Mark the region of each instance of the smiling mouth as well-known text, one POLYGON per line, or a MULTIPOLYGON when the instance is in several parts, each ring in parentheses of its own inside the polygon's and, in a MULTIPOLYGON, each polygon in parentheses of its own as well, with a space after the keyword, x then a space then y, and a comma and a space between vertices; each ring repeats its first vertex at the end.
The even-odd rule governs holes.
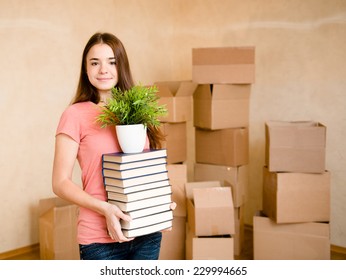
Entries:
POLYGON ((112 79, 113 78, 97 78, 97 80, 102 81, 108 81, 112 79))

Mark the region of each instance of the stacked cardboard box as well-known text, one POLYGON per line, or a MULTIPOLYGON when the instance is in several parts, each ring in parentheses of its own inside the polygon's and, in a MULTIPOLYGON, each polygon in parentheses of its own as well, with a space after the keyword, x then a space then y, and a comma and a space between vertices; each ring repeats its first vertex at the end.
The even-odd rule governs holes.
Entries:
POLYGON ((231 188, 222 186, 219 181, 205 181, 203 182, 194 182, 186 183, 186 196, 187 218, 186 229, 187 227, 186 238, 186 259, 192 260, 203 259, 210 259, 214 260, 219 259, 229 260, 234 258, 234 240, 233 236, 235 232, 234 209, 231 188))
POLYGON ((40 253, 40 260, 79 260, 79 247, 76 236, 77 236, 77 227, 78 207, 58 197, 52 197, 39 200, 39 231, 40 253))
POLYGON ((218 180, 223 186, 231 186, 236 225, 236 233, 234 237, 234 255, 240 255, 242 249, 244 237, 244 227, 243 214, 248 181, 249 145, 249 106, 251 90, 251 85, 254 81, 255 69, 255 47, 219 47, 215 48, 198 48, 192 50, 192 70, 193 82, 199 83, 193 96, 194 106, 195 150, 194 182, 218 180))
POLYGON ((196 88, 197 84, 191 81, 161 81, 154 84, 158 87, 159 104, 167 106, 168 114, 165 116, 160 118, 161 124, 161 128, 166 136, 166 140, 164 145, 167 150, 167 164, 185 163, 187 159, 187 122, 192 120, 192 103, 193 101, 192 96, 196 88))
POLYGON ((191 81, 162 81, 154 83, 158 87, 159 104, 165 104, 168 111, 168 115, 160 119, 161 123, 161 128, 167 139, 163 144, 167 151, 167 168, 172 190, 172 200, 177 203, 177 207, 174 212, 173 224, 172 231, 164 232, 163 235, 160 256, 161 260, 185 260, 186 210, 185 185, 188 176, 187 171, 187 126, 188 122, 192 121, 192 117, 193 101, 192 96, 198 84, 191 81))
POLYGON ((185 226, 186 220, 186 212, 185 189, 185 184, 187 181, 187 167, 186 163, 178 163, 176 164, 168 164, 167 167, 168 172, 172 189, 172 201, 176 202, 177 206, 173 213, 173 225, 172 230, 168 232, 163 233, 159 260, 185 260, 185 240, 186 230, 185 226))
POLYGON ((263 169, 263 210, 254 216, 254 259, 330 259, 330 174, 325 167, 326 127, 318 122, 288 122, 270 121, 265 124, 266 140, 265 158, 266 164, 263 169))

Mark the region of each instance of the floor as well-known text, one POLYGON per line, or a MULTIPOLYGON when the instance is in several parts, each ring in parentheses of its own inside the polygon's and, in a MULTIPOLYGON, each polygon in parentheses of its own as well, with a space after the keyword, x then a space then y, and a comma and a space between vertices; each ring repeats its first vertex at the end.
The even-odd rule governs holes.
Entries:
MULTIPOLYGON (((246 228, 245 229, 245 238, 244 243, 245 245, 240 256, 236 256, 235 259, 240 260, 253 260, 253 240, 252 229, 246 228)), ((19 256, 8 258, 8 260, 39 260, 39 249, 37 246, 37 249, 29 253, 23 254, 19 256)), ((332 250, 331 255, 331 259, 334 260, 346 260, 346 255, 345 253, 333 252, 332 250)))

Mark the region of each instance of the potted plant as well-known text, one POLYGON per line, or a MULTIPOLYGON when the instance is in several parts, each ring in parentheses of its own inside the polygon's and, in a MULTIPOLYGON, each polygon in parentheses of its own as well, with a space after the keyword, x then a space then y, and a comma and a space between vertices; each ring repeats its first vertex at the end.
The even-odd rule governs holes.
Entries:
POLYGON ((146 140, 146 133, 148 127, 158 128, 161 124, 159 118, 167 114, 167 110, 165 106, 158 103, 159 98, 157 94, 158 90, 156 86, 143 86, 139 84, 127 90, 122 91, 117 88, 113 88, 111 97, 103 108, 101 113, 97 119, 101 124, 102 128, 113 124, 116 128, 116 131, 120 147, 124 153, 131 153, 142 152, 144 148, 146 140))

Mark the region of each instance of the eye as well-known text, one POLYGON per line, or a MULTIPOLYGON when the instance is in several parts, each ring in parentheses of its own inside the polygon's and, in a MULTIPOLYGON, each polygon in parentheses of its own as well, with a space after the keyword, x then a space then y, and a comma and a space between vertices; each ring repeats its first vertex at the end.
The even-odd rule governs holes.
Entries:
POLYGON ((98 62, 91 62, 91 66, 95 66, 98 65, 98 62))

